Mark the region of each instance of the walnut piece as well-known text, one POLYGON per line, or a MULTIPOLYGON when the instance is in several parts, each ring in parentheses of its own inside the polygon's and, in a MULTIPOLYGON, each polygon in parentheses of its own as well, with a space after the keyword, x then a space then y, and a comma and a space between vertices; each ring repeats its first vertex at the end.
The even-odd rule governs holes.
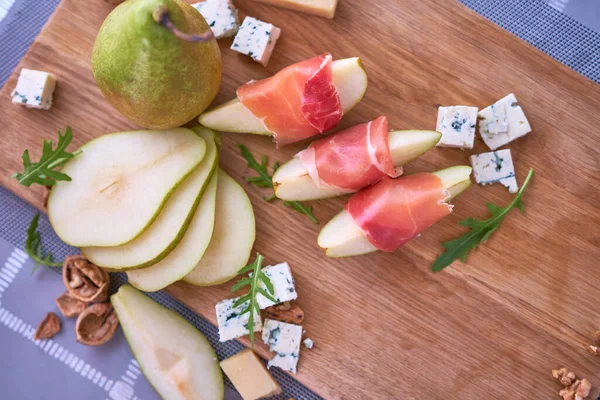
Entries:
POLYGON ((304 313, 302 309, 297 304, 288 302, 283 303, 278 305, 274 305, 269 307, 265 309, 265 315, 270 319, 295 324, 301 324, 304 319, 304 313))
POLYGON ((76 323, 76 337, 78 342, 90 346, 98 346, 103 344, 112 338, 118 326, 118 319, 110 302, 93 304, 83 311, 79 316, 76 323))
POLYGON ((34 340, 40 340, 49 339, 53 337, 60 331, 61 327, 60 321, 58 317, 55 313, 49 312, 37 328, 34 334, 34 340))
POLYGON ((560 383, 564 386, 569 386, 576 380, 576 376, 573 372, 569 372, 565 367, 558 369, 553 369, 552 372, 552 376, 560 381, 560 383))
POLYGON ((90 262, 83 255, 74 255, 66 258, 63 265, 63 281, 71 296, 78 300, 88 303, 93 302, 102 302, 108 299, 108 293, 110 284, 110 280, 108 272, 90 262))
POLYGON ((55 301, 60 311, 64 317, 75 317, 85 310, 88 305, 88 303, 79 300, 75 298, 67 291, 54 300, 55 301))
POLYGON ((588 397, 591 389, 591 384, 588 380, 584 379, 577 379, 569 386, 559 392, 559 396, 560 396, 565 400, 582 400, 588 397))

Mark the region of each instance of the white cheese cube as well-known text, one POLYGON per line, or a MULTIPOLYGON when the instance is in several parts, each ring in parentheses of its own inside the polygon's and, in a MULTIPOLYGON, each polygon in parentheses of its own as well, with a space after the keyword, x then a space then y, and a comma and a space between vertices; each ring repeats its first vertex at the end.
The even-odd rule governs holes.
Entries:
POLYGON ((262 332, 262 341, 270 347, 270 351, 277 353, 267 364, 268 368, 275 366, 287 371, 295 373, 299 357, 300 348, 302 333, 302 327, 298 325, 290 324, 269 319, 266 319, 262 332))
POLYGON ((246 17, 240 27, 238 32, 235 37, 231 47, 235 51, 249 56, 254 60, 266 66, 272 53, 280 33, 280 29, 268 23, 260 21, 251 17, 246 17))
POLYGON ((442 134, 442 137, 436 145, 440 147, 450 147, 466 149, 472 149, 474 142, 478 107, 459 106, 439 107, 436 130, 442 134))
POLYGON ((507 144, 512 141, 525 135, 532 131, 527 119, 514 94, 511 93, 494 104, 484 109, 479 112, 479 131, 482 138, 486 145, 492 150, 494 150, 507 144))
POLYGON ((306 348, 311 349, 314 347, 314 341, 312 339, 308 338, 307 338, 305 339, 304 339, 303 343, 306 348))
POLYGON ((203 16, 210 27, 214 35, 218 39, 233 36, 236 34, 239 28, 238 11, 237 9, 230 0, 207 0, 203 2, 192 4, 203 16))
MULTIPOLYGON (((220 340, 222 342, 243 336, 249 334, 249 330, 245 327, 249 319, 249 313, 242 314, 243 310, 248 306, 248 302, 234 308, 233 305, 238 298, 226 299, 216 304, 216 310, 218 326, 219 330, 220 340)), ((262 323, 260 315, 254 309, 254 331, 260 331, 262 323)))
POLYGON ((478 184, 485 185, 499 182, 509 189, 509 193, 516 193, 518 190, 514 167, 510 150, 502 150, 474 155, 470 156, 470 161, 472 165, 475 179, 478 184))
MULTIPOLYGON (((265 297, 261 294, 257 294, 257 299, 260 309, 264 309, 273 305, 288 301, 295 300, 298 296, 296 291, 293 277, 288 263, 284 262, 279 264, 263 268, 263 272, 270 280, 273 286, 274 292, 273 297, 278 301, 275 303, 265 297)), ((266 290, 265 284, 261 281, 258 285, 266 290)))
POLYGON ((47 110, 51 108, 53 94, 56 84, 56 80, 55 75, 41 71, 22 68, 16 87, 11 94, 13 103, 24 106, 28 108, 42 109, 47 110))

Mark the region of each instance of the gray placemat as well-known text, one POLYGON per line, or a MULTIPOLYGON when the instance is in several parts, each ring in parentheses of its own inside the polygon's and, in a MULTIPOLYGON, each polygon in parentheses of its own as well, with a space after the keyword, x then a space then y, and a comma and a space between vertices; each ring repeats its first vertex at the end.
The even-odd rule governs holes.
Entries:
MULTIPOLYGON (((37 210, 4 188, 0 186, 0 238, 21 250, 25 241, 27 227, 37 210)), ((152 299, 182 315, 206 336, 215 349, 219 360, 230 357, 245 348, 242 344, 234 340, 223 343, 219 341, 218 328, 164 292, 147 294, 152 299)), ((29 285, 27 297, 36 298, 35 302, 29 301, 15 304, 11 312, 17 315, 24 312, 23 308, 32 307, 39 304, 35 314, 38 319, 52 308, 56 290, 45 290, 43 280, 38 277, 38 273, 53 276, 48 272, 53 272, 54 279, 60 282, 60 270, 41 267, 46 270, 37 272, 31 279, 24 278, 24 283, 29 285)), ((59 381, 60 376, 54 376, 55 370, 47 370, 35 374, 15 371, 3 362, 3 354, 12 348, 12 341, 4 342, 0 325, 0 386, 5 390, 20 390, 22 384, 21 380, 26 379, 29 384, 48 375, 59 381)), ((39 231, 42 237, 44 249, 52 253, 56 259, 63 259, 67 256, 78 252, 76 249, 63 243, 55 234, 46 216, 42 215, 39 222, 39 231)), ((285 400, 290 398, 303 399, 322 399, 289 375, 274 367, 271 372, 282 387, 283 394, 273 398, 285 400)), ((125 273, 111 273, 111 293, 115 292, 119 286, 128 281, 125 273)), ((116 371, 122 371, 122 357, 129 358, 133 357, 129 351, 126 356, 114 356, 114 367, 116 371)), ((42 353, 32 353, 28 350, 26 357, 35 357, 27 361, 35 365, 45 357, 42 353)), ((81 400, 80 392, 70 391, 62 394, 62 399, 81 400)), ((230 394, 225 398, 232 399, 240 397, 231 395, 234 391, 234 387, 226 377, 225 382, 230 394)), ((2 392, 0 399, 35 399, 43 397, 4 397, 2 392)), ((74 335, 65 337, 72 345, 76 345, 74 335)), ((76 385, 78 381, 69 381, 69 385, 76 385)), ((90 396, 90 400, 104 398, 90 396)), ((27 270, 21 275, 31 275, 27 270)), ((4 259, 3 255, 0 250, 0 260, 4 259)), ((2 271, 0 268, 0 280, 2 271)))

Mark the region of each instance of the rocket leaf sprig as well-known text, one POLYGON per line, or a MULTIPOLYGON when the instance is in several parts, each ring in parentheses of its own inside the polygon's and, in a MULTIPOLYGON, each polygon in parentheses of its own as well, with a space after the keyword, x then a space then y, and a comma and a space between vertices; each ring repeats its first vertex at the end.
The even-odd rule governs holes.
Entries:
POLYGON ((37 231, 40 214, 36 214, 33 218, 27 231, 25 247, 25 251, 35 263, 35 265, 31 273, 33 275, 40 265, 44 265, 52 267, 58 267, 62 266, 63 262, 55 262, 51 253, 43 254, 41 243, 41 234, 37 231))

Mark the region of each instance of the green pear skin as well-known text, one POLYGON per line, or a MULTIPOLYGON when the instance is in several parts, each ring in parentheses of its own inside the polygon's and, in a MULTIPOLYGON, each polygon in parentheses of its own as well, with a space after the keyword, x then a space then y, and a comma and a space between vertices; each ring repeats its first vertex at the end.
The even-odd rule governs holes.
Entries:
POLYGON ((158 7, 166 7, 176 28, 186 33, 203 33, 210 29, 203 17, 195 8, 180 0, 127 0, 112 11, 105 20, 96 38, 92 55, 92 71, 97 84, 105 97, 114 107, 131 121, 141 126, 152 129, 165 129, 179 126, 191 120, 207 108, 218 92, 222 75, 220 50, 214 37, 203 43, 189 42, 179 38, 163 26, 154 21, 152 14, 158 7))

